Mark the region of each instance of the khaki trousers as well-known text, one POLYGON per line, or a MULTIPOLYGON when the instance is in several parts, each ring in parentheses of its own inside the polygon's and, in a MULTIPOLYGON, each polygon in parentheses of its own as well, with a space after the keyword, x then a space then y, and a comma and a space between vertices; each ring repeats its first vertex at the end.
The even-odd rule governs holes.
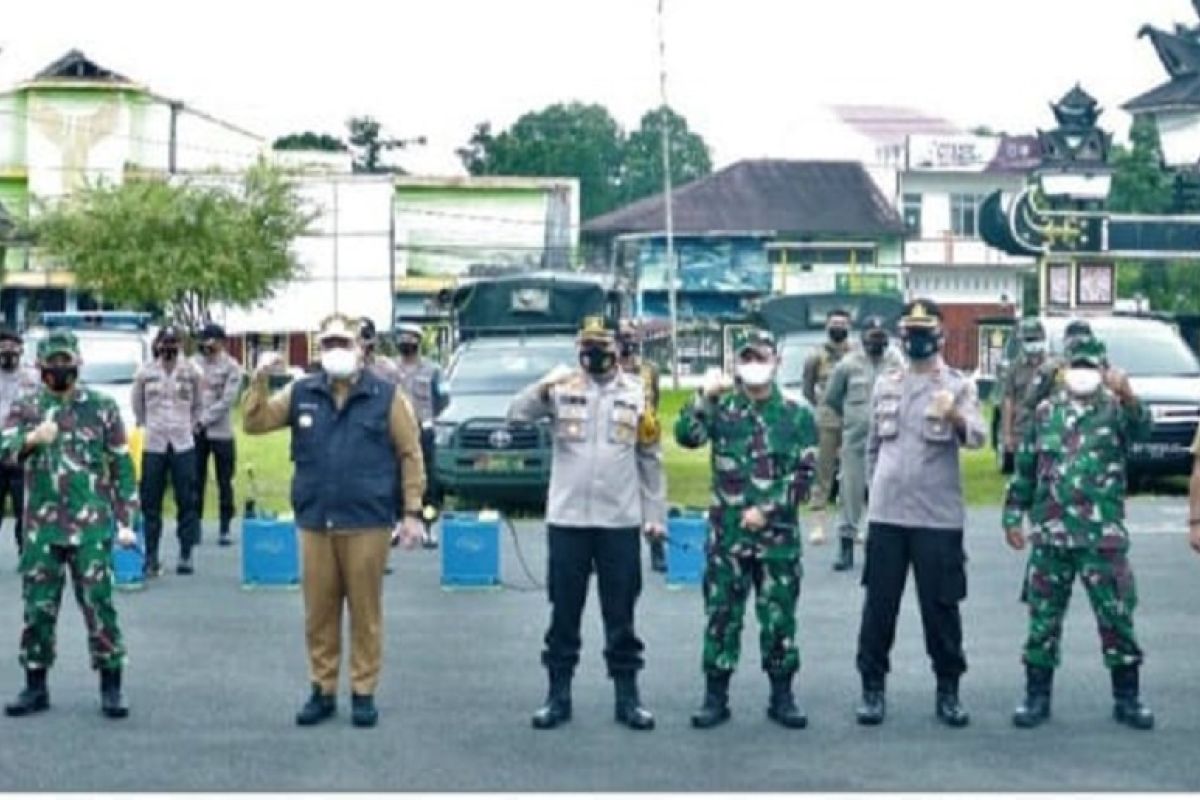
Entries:
POLYGON ((810 511, 824 511, 829 501, 838 467, 838 457, 842 439, 842 428, 818 427, 818 450, 816 468, 816 484, 812 490, 810 498, 810 511))
POLYGON ((337 693, 341 648, 341 624, 343 605, 349 605, 351 647, 350 666, 352 691, 356 694, 373 694, 378 682, 382 653, 382 581, 390 546, 390 530, 372 528, 352 531, 318 532, 302 529, 303 587, 306 623, 306 638, 312 683, 319 685, 322 693, 330 695, 337 693))

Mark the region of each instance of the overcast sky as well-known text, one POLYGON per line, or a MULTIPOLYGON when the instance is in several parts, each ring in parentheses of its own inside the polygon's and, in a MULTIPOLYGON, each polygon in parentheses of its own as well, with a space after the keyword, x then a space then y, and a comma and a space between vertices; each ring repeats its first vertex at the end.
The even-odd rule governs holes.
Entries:
MULTIPOLYGON (((527 110, 570 99, 602 103, 628 129, 658 101, 657 0, 393 0, 389 2, 213 0, 197 3, 62 0, 5 4, 0 40, 0 84, 25 79, 72 47, 150 88, 269 137, 306 129, 342 134, 344 119, 353 114, 373 114, 396 136, 427 135, 430 144, 405 164, 417 171, 450 172, 459 168, 453 154, 481 119, 503 128, 527 110)), ((1078 80, 1109 110, 1102 119, 1123 137, 1129 121, 1117 106, 1165 78, 1148 40, 1135 38, 1143 23, 1169 28, 1176 22, 1198 22, 1188 0, 665 0, 669 102, 711 143, 718 166, 744 157, 837 155, 824 107, 838 102, 910 105, 968 127, 979 123, 1017 133, 1053 124, 1047 105, 1078 80)))

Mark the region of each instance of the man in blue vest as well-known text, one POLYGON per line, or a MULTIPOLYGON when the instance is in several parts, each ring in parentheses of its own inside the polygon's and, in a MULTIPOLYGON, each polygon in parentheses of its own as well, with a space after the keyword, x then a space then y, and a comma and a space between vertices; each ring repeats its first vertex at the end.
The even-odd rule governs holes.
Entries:
POLYGON ((352 721, 358 727, 373 727, 379 717, 373 700, 381 665, 382 629, 381 586, 389 548, 402 540, 408 549, 420 544, 425 533, 419 510, 425 481, 417 422, 408 399, 364 367, 355 327, 341 314, 326 319, 318 336, 321 369, 268 396, 268 373, 278 366, 278 354, 265 354, 254 374, 244 404, 244 427, 246 434, 261 434, 287 427, 291 430, 292 503, 302 540, 303 587, 312 694, 295 719, 298 725, 314 725, 335 714, 343 603, 350 608, 352 721), (396 472, 403 474, 402 490, 411 513, 396 524, 396 472))

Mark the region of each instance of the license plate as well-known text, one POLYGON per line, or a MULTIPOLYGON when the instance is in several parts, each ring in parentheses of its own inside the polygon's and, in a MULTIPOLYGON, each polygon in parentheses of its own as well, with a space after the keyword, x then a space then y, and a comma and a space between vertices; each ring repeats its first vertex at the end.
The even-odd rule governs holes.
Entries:
POLYGON ((1177 443, 1134 443, 1132 449, 1134 454, 1154 458, 1161 458, 1182 455, 1188 452, 1188 448, 1181 444, 1177 443))
POLYGON ((504 456, 484 455, 476 458, 474 467, 476 471, 491 472, 510 472, 517 471, 523 468, 524 465, 522 457, 510 456, 504 456))

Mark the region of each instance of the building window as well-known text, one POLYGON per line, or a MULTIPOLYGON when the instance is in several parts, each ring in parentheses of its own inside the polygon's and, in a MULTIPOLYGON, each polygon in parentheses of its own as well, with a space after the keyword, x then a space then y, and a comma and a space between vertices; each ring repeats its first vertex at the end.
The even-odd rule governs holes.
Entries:
POLYGON ((904 224, 908 234, 920 237, 922 226, 922 195, 918 193, 905 193, 902 198, 902 211, 904 224))
POLYGON ((952 193, 950 197, 951 221, 952 231, 955 236, 962 238, 978 238, 978 208, 983 198, 979 195, 952 193))

